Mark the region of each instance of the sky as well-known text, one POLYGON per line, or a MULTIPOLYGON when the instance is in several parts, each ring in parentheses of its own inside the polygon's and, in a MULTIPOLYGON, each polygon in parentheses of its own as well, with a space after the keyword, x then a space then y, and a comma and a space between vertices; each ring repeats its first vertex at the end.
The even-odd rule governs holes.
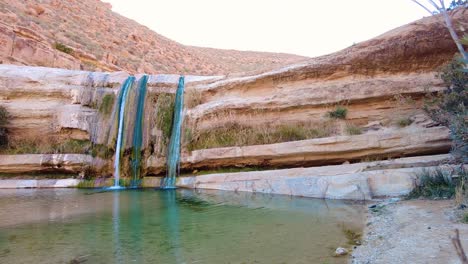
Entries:
POLYGON ((103 0, 112 4, 113 10, 146 26, 164 36, 183 44, 187 45, 227 49, 278 52, 289 53, 312 57, 331 53, 382 34, 389 30, 429 15, 426 11, 409 0, 251 0, 103 0))

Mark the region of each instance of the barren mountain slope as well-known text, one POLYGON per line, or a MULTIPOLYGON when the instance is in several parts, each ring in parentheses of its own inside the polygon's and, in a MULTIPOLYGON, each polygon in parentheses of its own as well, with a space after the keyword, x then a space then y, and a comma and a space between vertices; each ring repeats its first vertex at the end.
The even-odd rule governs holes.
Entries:
POLYGON ((185 46, 162 36, 130 19, 111 11, 111 5, 97 0, 42 0, 38 1, 26 0, 0 0, 0 59, 2 63, 39 66, 45 66, 71 69, 102 70, 110 71, 123 70, 133 73, 139 72, 154 73, 185 73, 209 75, 251 71, 263 71, 304 60, 307 58, 295 55, 257 52, 246 52, 193 47, 185 46))

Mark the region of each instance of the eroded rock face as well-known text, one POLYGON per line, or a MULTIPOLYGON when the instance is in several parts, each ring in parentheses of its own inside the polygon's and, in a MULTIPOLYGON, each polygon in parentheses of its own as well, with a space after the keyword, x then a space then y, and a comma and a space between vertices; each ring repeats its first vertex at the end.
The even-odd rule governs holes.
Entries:
MULTIPOLYGON (((219 126, 227 122, 281 123, 291 121, 301 122, 306 121, 320 121, 325 113, 337 104, 346 105, 350 109, 348 119, 364 124, 376 121, 387 122, 400 115, 407 115, 411 107, 398 105, 387 101, 399 94, 414 98, 417 102, 426 91, 434 91, 445 89, 442 83, 435 75, 434 71, 441 65, 452 59, 457 50, 439 15, 417 21, 386 33, 378 37, 332 54, 312 59, 308 62, 253 76, 238 77, 219 81, 206 86, 199 86, 196 90, 202 94, 202 103, 187 112, 187 119, 201 130, 219 126)), ((467 9, 461 9, 452 14, 455 25, 462 25, 468 22, 467 9)))
MULTIPOLYGON (((9 129, 12 135, 25 138, 29 137, 59 134, 76 134, 78 139, 89 138, 93 131, 97 134, 104 124, 98 122, 99 110, 99 103, 106 94, 117 95, 122 84, 130 74, 124 72, 102 73, 82 71, 73 71, 60 69, 7 65, 0 65, 0 104, 7 108, 10 115, 9 129)), ((162 92, 173 93, 178 80, 179 75, 151 75, 148 83, 150 92, 157 94, 162 92)), ((216 80, 223 77, 186 76, 188 85, 198 84, 208 81, 216 80)), ((103 143, 97 139, 96 143, 103 143)))
POLYGON ((75 187, 79 184, 80 180, 78 179, 74 179, 70 178, 70 179, 28 179, 30 180, 24 179, 18 179, 0 180, 0 189, 11 189, 32 188, 70 188, 75 187))
MULTIPOLYGON (((378 159, 443 153, 447 153, 451 147, 448 128, 443 127, 423 128, 416 126, 412 126, 405 128, 382 131, 353 136, 340 136, 264 145, 218 148, 192 151, 190 155, 183 156, 181 167, 186 169, 209 168, 214 169, 222 167, 236 167, 251 166, 268 168, 283 167, 314 166, 328 164, 340 164, 345 162, 362 160, 367 158, 378 159)), ((149 171, 156 174, 164 169, 164 161, 151 157, 148 162, 149 171)))
POLYGON ((13 174, 26 173, 51 172, 58 172, 76 174, 82 171, 85 166, 96 166, 96 169, 102 169, 102 162, 95 160, 90 155, 76 154, 25 154, 23 155, 0 155, 0 171, 3 173, 9 173, 13 174))
MULTIPOLYGON (((281 125, 293 127, 300 123, 309 122, 319 125, 331 118, 326 114, 338 105, 347 108, 347 116, 337 122, 338 130, 323 138, 264 145, 201 149, 189 151, 184 144, 182 154, 182 168, 188 171, 201 168, 257 166, 277 167, 313 166, 357 161, 368 158, 390 158, 445 153, 450 149, 448 128, 440 127, 422 111, 424 93, 441 91, 445 88, 442 82, 434 76, 437 67, 452 59, 456 49, 440 18, 433 16, 396 29, 378 37, 333 54, 317 58, 307 62, 252 76, 231 77, 219 76, 186 76, 184 143, 195 138, 202 132, 231 123, 239 125, 281 125), (361 129, 357 135, 349 136, 345 130, 349 124, 361 129), (397 122, 403 118, 407 127, 401 128, 397 122), (186 131, 191 131, 193 138, 188 138, 186 131)), ((12 116, 7 129, 18 138, 37 138, 51 135, 60 139, 90 139, 93 143, 113 147, 116 130, 116 102, 106 115, 100 109, 104 96, 109 95, 116 97, 122 84, 129 74, 124 72, 103 73, 20 66, 0 65, 0 104, 5 106, 12 116)), ((165 165, 164 146, 161 140, 162 130, 156 126, 159 110, 155 108, 159 97, 162 93, 174 93, 179 75, 162 75, 150 75, 145 108, 142 151, 144 175, 163 174, 165 165)), ((124 147, 127 157, 130 153, 134 104, 129 104, 125 125, 127 133, 124 147)), ((465 8, 452 13, 455 23, 466 23, 467 17, 465 8)), ((21 34, 39 42, 42 36, 23 29, 21 34)), ((82 58, 92 61, 95 57, 82 54, 82 58)), ((124 166, 129 165, 131 159, 124 158, 124 166)), ((135 93, 130 93, 129 100, 134 102, 135 93)), ((363 180, 361 176, 354 178, 359 182, 363 180)), ((48 13, 47 9, 41 14, 35 14, 40 16, 48 13)), ((138 40, 137 34, 131 39, 138 40)))
POLYGON ((378 197, 389 196, 399 196, 408 194, 413 188, 418 179, 418 174, 423 170, 433 170, 439 165, 450 161, 451 157, 447 155, 428 156, 398 159, 390 161, 384 161, 331 166, 250 172, 224 173, 178 178, 177 185, 181 187, 247 192, 253 192, 290 195, 308 197, 334 199, 367 200, 378 197))
POLYGON ((105 94, 116 93, 120 84, 129 75, 121 72, 113 73, 94 73, 82 71, 73 71, 57 69, 34 67, 25 67, 9 65, 0 65, 0 104, 4 106, 10 114, 8 128, 10 135, 22 139, 30 138, 59 137, 63 135, 72 139, 89 139, 92 130, 99 130, 99 125, 95 121, 99 111, 93 105, 102 98, 105 94))

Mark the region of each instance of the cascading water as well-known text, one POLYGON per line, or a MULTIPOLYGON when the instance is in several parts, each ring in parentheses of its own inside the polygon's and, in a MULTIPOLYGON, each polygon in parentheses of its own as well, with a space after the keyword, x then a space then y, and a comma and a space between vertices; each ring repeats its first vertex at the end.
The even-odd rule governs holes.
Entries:
POLYGON ((144 107, 146 95, 147 88, 148 76, 144 75, 139 81, 138 86, 137 106, 135 118, 134 123, 133 142, 132 157, 132 161, 133 179, 131 185, 133 187, 137 187, 139 184, 140 175, 141 155, 141 151, 143 132, 143 123, 144 107))
POLYGON ((171 136, 168 150, 167 161, 167 175, 163 180, 161 185, 163 189, 171 189, 175 188, 175 181, 179 167, 180 157, 180 144, 181 132, 182 120, 184 97, 184 88, 185 86, 184 81, 185 79, 183 75, 179 79, 178 87, 176 93, 175 100, 174 115, 171 136))
POLYGON ((121 91, 119 95, 118 106, 118 130, 116 148, 115 154, 114 169, 114 186, 110 189, 119 189, 121 188, 119 183, 120 179, 120 160, 122 153, 121 153, 124 130, 124 121, 126 101, 130 90, 136 78, 132 76, 127 78, 122 87, 121 91))

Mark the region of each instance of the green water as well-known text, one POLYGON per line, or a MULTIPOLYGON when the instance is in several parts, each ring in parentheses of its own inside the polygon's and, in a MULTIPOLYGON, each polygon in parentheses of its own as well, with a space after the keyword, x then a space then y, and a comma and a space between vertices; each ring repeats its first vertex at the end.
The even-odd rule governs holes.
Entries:
POLYGON ((346 246, 347 240, 342 229, 351 229, 357 231, 362 230, 364 206, 337 201, 330 201, 244 193, 218 192, 199 192, 188 190, 157 191, 151 190, 137 190, 114 192, 94 192, 73 189, 47 190, 31 190, 0 190, 0 263, 320 263, 346 263, 348 259, 330 257, 337 246, 346 246))

